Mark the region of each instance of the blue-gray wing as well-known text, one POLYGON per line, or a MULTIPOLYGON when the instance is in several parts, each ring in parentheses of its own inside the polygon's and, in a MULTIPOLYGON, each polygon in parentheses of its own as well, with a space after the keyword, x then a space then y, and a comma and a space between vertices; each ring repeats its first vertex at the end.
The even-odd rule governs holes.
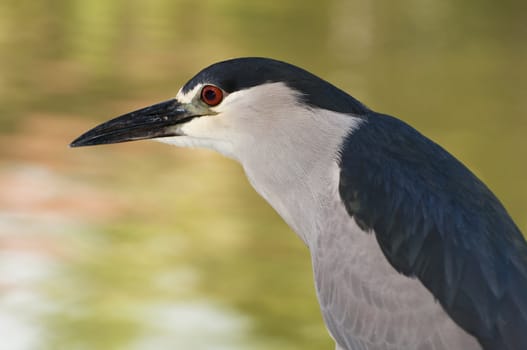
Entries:
POLYGON ((375 232, 376 238, 386 258, 395 269, 408 276, 415 276, 432 293, 452 319, 463 329, 477 338, 485 350, 506 350, 527 349, 527 245, 521 233, 499 201, 484 184, 453 156, 406 124, 392 117, 372 113, 359 128, 349 135, 341 152, 341 168, 339 192, 348 212, 362 229, 375 232))

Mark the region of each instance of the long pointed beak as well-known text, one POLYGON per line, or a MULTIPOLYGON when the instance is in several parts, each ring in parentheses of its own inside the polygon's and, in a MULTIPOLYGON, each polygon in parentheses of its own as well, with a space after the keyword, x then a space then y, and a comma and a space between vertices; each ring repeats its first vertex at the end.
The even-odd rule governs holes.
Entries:
POLYGON ((186 109, 184 105, 179 102, 175 99, 171 99, 115 118, 97 126, 83 134, 73 141, 69 147, 76 147, 117 143, 145 139, 149 139, 158 137, 177 136, 175 125, 184 123, 192 119, 197 116, 186 109))

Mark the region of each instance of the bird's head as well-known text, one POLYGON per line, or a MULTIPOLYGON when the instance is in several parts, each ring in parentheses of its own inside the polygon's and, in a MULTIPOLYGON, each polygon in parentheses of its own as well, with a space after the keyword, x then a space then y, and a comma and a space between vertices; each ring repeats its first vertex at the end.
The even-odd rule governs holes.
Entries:
POLYGON ((73 147, 107 144, 146 139, 154 139, 179 146, 211 148, 233 158, 238 158, 243 149, 250 148, 256 144, 277 142, 277 138, 269 136, 294 135, 307 120, 318 118, 314 110, 324 110, 350 114, 361 115, 366 109, 360 102, 325 81, 298 67, 279 61, 263 58, 238 58, 214 64, 201 71, 183 86, 174 98, 112 119, 86 132, 71 143, 73 147))

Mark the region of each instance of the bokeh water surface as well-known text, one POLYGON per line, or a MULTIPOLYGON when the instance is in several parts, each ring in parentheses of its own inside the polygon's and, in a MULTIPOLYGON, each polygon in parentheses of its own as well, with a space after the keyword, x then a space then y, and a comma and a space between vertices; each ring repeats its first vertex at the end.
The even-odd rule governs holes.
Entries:
POLYGON ((201 68, 216 61, 237 56, 268 56, 295 63, 335 83, 374 109, 400 117, 447 148, 478 174, 500 197, 522 230, 527 233, 527 1, 431 0, 373 1, 362 0, 296 1, 192 1, 188 0, 116 1, 96 0, 28 1, 3 0, 0 4, 0 349, 330 349, 334 347, 323 325, 314 293, 308 251, 265 202, 252 191, 238 165, 211 152, 179 149, 148 142, 69 150, 68 143, 86 129, 113 116, 174 96, 181 85, 201 68))

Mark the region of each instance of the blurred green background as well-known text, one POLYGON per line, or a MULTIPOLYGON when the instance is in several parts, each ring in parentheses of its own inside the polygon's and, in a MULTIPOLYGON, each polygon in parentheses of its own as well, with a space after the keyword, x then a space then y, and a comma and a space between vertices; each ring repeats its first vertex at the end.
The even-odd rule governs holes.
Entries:
POLYGON ((194 1, 186 0, 114 1, 98 0, 26 1, 2 0, 0 10, 0 349, 333 349, 333 345, 323 325, 314 292, 308 251, 297 237, 249 186, 239 166, 208 151, 177 149, 150 141, 72 150, 66 145, 83 131, 111 117, 174 96, 182 84, 202 68, 218 60, 241 56, 267 56, 295 63, 336 84, 376 110, 400 117, 451 151, 488 184, 502 200, 521 229, 527 233, 527 1, 428 0, 376 1, 361 0, 297 1, 194 1))

